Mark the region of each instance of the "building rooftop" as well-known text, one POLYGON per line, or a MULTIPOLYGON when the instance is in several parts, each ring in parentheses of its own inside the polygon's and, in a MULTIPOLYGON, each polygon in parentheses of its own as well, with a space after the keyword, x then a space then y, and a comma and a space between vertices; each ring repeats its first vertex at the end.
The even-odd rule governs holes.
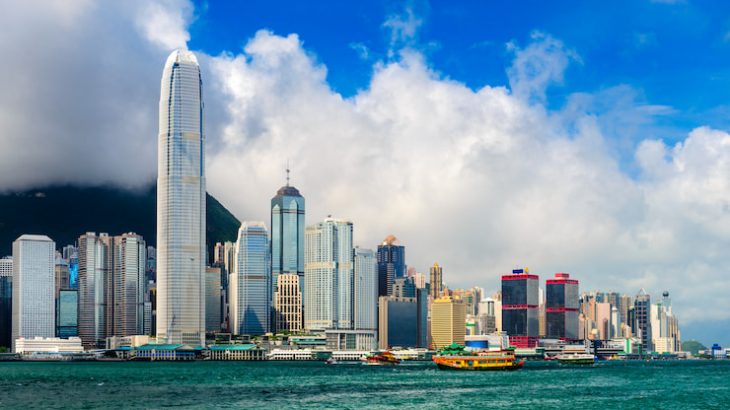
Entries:
POLYGON ((298 190, 294 187, 289 185, 286 185, 282 187, 277 191, 277 196, 291 196, 300 197, 302 196, 298 190))
POLYGON ((256 349, 258 345, 252 344, 218 344, 209 346, 210 351, 226 351, 224 350, 242 351, 256 349))
POLYGON ((24 234, 20 236, 17 240, 36 241, 42 241, 53 242, 53 240, 47 236, 45 235, 24 234))
POLYGON ((190 63, 198 65, 197 57, 191 51, 183 49, 175 49, 169 56, 166 62, 166 65, 170 65, 174 63, 190 63))

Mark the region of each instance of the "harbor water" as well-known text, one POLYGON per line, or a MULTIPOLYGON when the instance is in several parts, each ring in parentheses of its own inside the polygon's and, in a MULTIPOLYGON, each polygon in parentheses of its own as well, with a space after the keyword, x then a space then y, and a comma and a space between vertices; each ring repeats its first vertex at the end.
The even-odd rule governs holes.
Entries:
POLYGON ((331 365, 318 362, 0 362, 0 409, 24 408, 159 408, 173 406, 179 408, 410 408, 431 409, 454 408, 529 408, 602 408, 651 409, 730 408, 730 361, 647 361, 601 362, 589 367, 572 367, 546 362, 528 363, 524 369, 512 372, 474 372, 440 371, 430 362, 416 362, 393 366, 364 366, 356 363, 331 365))

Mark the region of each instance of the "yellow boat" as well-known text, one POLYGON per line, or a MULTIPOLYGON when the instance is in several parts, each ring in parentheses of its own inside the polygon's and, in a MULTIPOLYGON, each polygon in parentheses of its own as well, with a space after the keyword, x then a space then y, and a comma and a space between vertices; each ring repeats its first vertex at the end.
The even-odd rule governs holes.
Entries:
POLYGON ((441 370, 465 370, 478 371, 501 370, 516 370, 523 367, 524 361, 518 361, 515 356, 514 350, 485 351, 473 352, 465 352, 463 346, 453 345, 445 348, 440 351, 438 355, 434 356, 433 360, 441 370))

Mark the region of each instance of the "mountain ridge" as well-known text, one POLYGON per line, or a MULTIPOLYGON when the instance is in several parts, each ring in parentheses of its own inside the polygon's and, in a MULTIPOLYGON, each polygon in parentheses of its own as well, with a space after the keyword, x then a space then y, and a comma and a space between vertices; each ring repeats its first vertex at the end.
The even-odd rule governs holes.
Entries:
MULTIPOLYGON (((147 245, 156 246, 156 184, 140 189, 130 189, 111 187, 85 187, 70 185, 58 185, 0 193, 0 257, 11 254, 13 241, 23 234, 40 234, 47 235, 56 242, 57 249, 76 242, 79 236, 87 232, 105 232, 111 235, 117 235, 127 232, 134 232, 143 236, 147 245)), ((214 197, 207 193, 206 198, 206 244, 210 259, 215 242, 235 241, 240 221, 214 197)))

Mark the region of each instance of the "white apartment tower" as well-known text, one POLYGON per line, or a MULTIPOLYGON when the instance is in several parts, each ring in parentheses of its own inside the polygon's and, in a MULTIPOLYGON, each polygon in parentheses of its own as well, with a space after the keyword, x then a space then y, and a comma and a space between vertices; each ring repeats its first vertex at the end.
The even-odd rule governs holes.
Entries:
POLYGON ((305 229, 305 270, 304 314, 305 330, 344 329, 353 329, 353 225, 350 221, 328 218, 321 222, 305 229))
POLYGON ((176 50, 167 59, 162 75, 159 108, 157 206, 157 335, 158 343, 180 343, 192 345, 205 345, 205 268, 206 264, 205 209, 206 191, 205 187, 202 83, 199 65, 193 53, 186 50, 176 50))
POLYGON ((48 237, 41 235, 22 235, 13 244, 12 315, 12 343, 15 348, 15 340, 19 338, 55 337, 55 242, 48 237))

